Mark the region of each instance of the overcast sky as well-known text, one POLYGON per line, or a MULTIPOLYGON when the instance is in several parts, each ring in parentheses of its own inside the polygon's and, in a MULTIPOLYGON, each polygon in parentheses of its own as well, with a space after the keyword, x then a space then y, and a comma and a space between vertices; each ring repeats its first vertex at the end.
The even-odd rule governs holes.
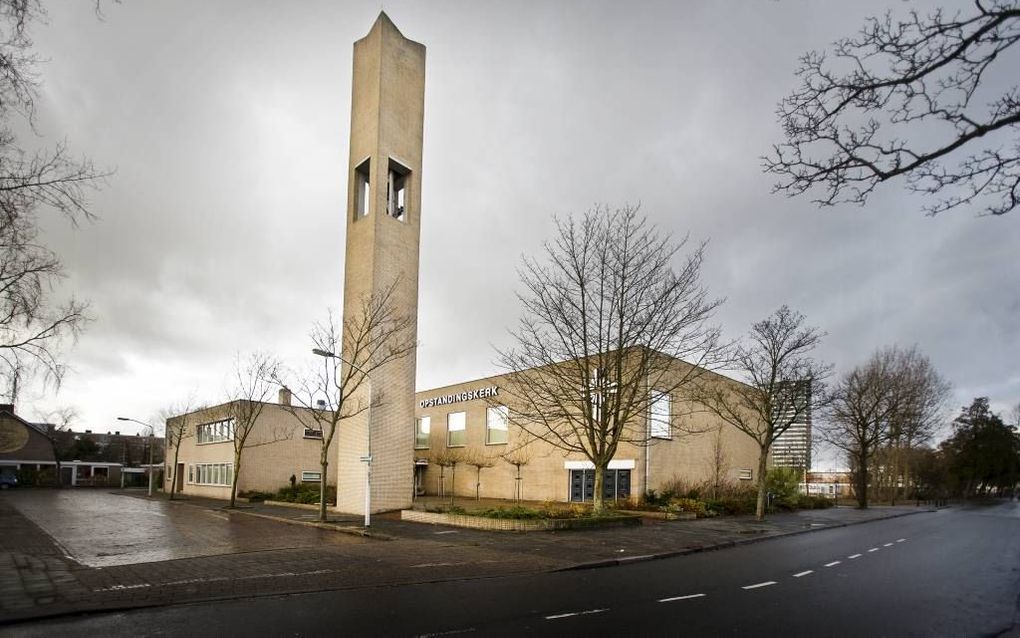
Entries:
POLYGON ((66 137, 72 149, 117 172, 92 201, 100 219, 75 230, 58 218, 45 216, 45 240, 64 260, 68 276, 57 292, 90 299, 95 319, 68 357, 72 369, 58 395, 32 390, 21 397, 21 412, 38 415, 55 406, 77 406, 83 418, 77 428, 130 431, 115 416, 149 419, 159 408, 190 395, 207 402, 223 401, 235 352, 270 350, 294 366, 309 362, 309 325, 341 305, 352 43, 366 34, 382 7, 406 36, 427 45, 419 322, 418 387, 424 389, 493 374, 493 349, 518 317, 516 265, 552 234, 552 215, 579 213, 595 204, 636 204, 663 231, 710 240, 703 277, 712 293, 728 298, 717 318, 731 337, 786 302, 828 333, 820 355, 845 371, 885 344, 917 345, 955 385, 952 409, 986 394, 1000 410, 1020 400, 1020 213, 990 219, 962 210, 929 219, 899 184, 881 187, 865 208, 846 206, 819 210, 808 200, 772 195, 758 158, 780 139, 774 106, 793 86, 797 56, 857 30, 866 16, 905 6, 896 2, 386 2, 126 1, 105 6, 100 21, 88 1, 48 1, 48 24, 32 27, 43 85, 38 130, 46 144, 66 137))

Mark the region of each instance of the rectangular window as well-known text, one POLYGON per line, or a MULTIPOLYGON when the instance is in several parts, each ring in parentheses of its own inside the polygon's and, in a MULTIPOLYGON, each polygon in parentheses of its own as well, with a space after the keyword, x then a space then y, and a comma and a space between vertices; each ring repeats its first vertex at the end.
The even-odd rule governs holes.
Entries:
POLYGON ((448 447, 460 447, 466 444, 466 412, 456 412, 448 414, 448 447))
POLYGON ((214 422, 202 424, 198 425, 196 429, 197 441, 199 444, 223 442, 232 440, 234 432, 234 418, 230 418, 214 422))
POLYGON ((668 439, 672 438, 671 433, 670 396, 668 393, 652 391, 649 411, 650 425, 650 436, 653 438, 668 439))
POLYGON ((305 428, 303 436, 304 438, 315 439, 322 439, 323 435, 322 431, 317 429, 311 428, 305 428))
POLYGON ((430 417, 426 416, 415 419, 415 449, 428 449, 430 446, 430 417))
POLYGON ((506 406, 488 407, 486 415, 486 444, 491 445, 504 444, 508 443, 508 409, 506 406))
POLYGON ((370 172, 371 160, 367 159, 355 168, 355 189, 354 218, 355 220, 366 217, 369 213, 370 209, 371 192, 370 183, 370 172))
POLYGON ((302 482, 321 482, 321 472, 315 471, 302 471, 301 478, 302 482))
POLYGON ((188 467, 188 481, 189 483, 193 483, 195 482, 194 471, 194 465, 189 464, 188 467))
POLYGON ((387 190, 387 214, 400 221, 406 221, 407 189, 409 180, 410 170, 390 158, 389 163, 387 190))
POLYGON ((753 471, 750 469, 741 469, 739 472, 739 480, 748 480, 748 481, 753 479, 753 471))
POLYGON ((203 485, 212 485, 227 486, 231 485, 233 476, 233 463, 219 463, 217 464, 197 464, 193 466, 189 466, 189 477, 194 476, 194 484, 203 485))

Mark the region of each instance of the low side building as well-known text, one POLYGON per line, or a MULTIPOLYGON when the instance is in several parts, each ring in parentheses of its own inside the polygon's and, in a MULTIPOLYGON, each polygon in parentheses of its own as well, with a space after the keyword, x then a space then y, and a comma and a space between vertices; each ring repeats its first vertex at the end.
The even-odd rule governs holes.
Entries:
POLYGON ((24 469, 42 473, 48 471, 53 474, 56 464, 53 444, 47 434, 45 425, 32 423, 17 415, 13 404, 0 404, 0 472, 18 474, 24 469))
MULTIPOLYGON (((305 408, 290 406, 290 394, 281 390, 279 404, 265 403, 242 451, 237 492, 251 491, 274 492, 290 484, 291 475, 298 482, 318 484, 322 479, 320 469, 321 431, 304 427, 312 419, 299 419, 293 411, 309 411, 305 408)), ((184 419, 184 434, 181 438, 179 455, 171 445, 167 450, 166 489, 180 493, 228 500, 234 472, 235 417, 238 401, 233 401, 170 418, 168 428, 178 419, 184 419)), ((336 485, 335 439, 329 453, 330 465, 328 469, 327 485, 336 485)))
MULTIPOLYGON (((594 467, 581 453, 567 453, 545 441, 535 440, 509 418, 513 400, 502 391, 508 380, 501 375, 423 391, 416 394, 415 451, 415 488, 416 494, 474 496, 489 498, 583 502, 592 500, 594 487, 594 467), (455 468, 440 466, 452 457, 460 460, 455 468), (518 470, 511 460, 526 461, 518 470), (479 458, 482 469, 470 463, 479 458)), ((634 499, 649 490, 660 491, 668 484, 678 480, 692 484, 714 481, 717 476, 725 482, 754 482, 759 448, 749 437, 702 410, 682 396, 664 396, 654 402, 655 416, 649 415, 633 427, 647 432, 648 445, 621 444, 613 460, 608 465, 604 488, 606 499, 634 499)), ((717 383, 738 383, 706 371, 717 383)))

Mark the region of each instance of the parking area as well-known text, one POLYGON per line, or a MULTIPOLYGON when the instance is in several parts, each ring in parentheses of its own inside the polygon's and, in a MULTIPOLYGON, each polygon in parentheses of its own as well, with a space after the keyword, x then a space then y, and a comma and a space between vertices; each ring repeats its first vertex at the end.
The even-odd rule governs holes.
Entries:
POLYGON ((5 490, 4 498, 54 540, 72 560, 89 567, 108 567, 179 559, 284 549, 360 544, 368 542, 363 538, 312 528, 288 525, 253 517, 230 516, 225 513, 159 499, 148 500, 96 489, 36 490, 15 490, 5 490))

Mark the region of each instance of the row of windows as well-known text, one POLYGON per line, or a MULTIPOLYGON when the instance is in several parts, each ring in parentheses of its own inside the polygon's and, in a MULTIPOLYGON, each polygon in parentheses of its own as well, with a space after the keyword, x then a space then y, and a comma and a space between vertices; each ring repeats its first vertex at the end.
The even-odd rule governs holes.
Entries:
POLYGON ((233 463, 204 463, 200 464, 189 465, 189 483, 204 485, 213 485, 228 486, 232 484, 233 472, 233 463))
MULTIPOLYGON (((671 402, 669 393, 657 392, 652 395, 649 408, 650 434, 651 438, 672 439, 671 422, 671 402)), ((508 409, 505 405, 486 409, 486 427, 485 444, 490 445, 506 444, 508 440, 508 409)), ((447 415, 447 447, 461 447, 466 445, 466 412, 454 412, 447 415)), ((425 416, 416 419, 415 428, 415 449, 426 449, 430 448, 430 439, 431 417, 425 416)))
MULTIPOLYGON (((504 406, 486 408, 486 425, 485 444, 490 445, 500 445, 508 443, 508 408, 504 406)), ((447 415, 447 447, 461 447, 466 445, 466 433, 467 423, 466 412, 454 412, 447 415)), ((429 449, 430 443, 431 417, 426 416, 415 419, 415 449, 429 449)))
POLYGON ((199 444, 219 442, 232 440, 234 436, 234 418, 229 418, 222 420, 198 425, 196 429, 196 437, 199 444))

